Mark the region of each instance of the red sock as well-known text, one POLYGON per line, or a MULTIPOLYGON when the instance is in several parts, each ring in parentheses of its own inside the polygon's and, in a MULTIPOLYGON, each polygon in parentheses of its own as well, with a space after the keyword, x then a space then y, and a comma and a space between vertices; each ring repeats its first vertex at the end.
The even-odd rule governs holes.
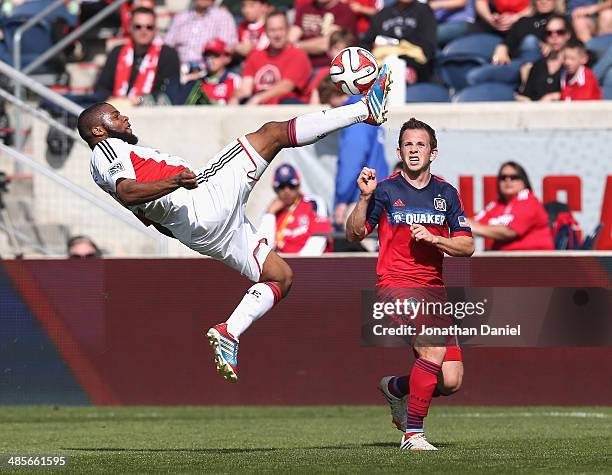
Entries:
POLYGON ((406 433, 409 435, 423 431, 423 421, 427 414, 435 388, 437 384, 437 377, 442 366, 419 357, 415 362, 410 375, 409 382, 410 389, 407 407, 407 426, 406 433))

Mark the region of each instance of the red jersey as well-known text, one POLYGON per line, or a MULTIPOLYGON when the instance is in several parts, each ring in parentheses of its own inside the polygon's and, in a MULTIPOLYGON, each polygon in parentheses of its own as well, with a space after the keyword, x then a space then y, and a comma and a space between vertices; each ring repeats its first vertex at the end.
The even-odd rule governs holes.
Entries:
POLYGON ((411 224, 422 224, 434 235, 448 237, 472 235, 458 192, 452 185, 433 175, 427 185, 420 189, 414 187, 398 172, 379 183, 369 204, 366 215, 366 227, 369 233, 378 225, 378 234, 380 247, 377 267, 378 287, 436 287, 443 286, 442 273, 443 251, 429 244, 412 240, 410 228, 411 224))
POLYGON ((530 3, 529 0, 493 0, 494 7, 494 11, 498 13, 518 13, 522 11, 528 7, 530 3))
POLYGON ((322 201, 309 196, 301 196, 296 203, 289 208, 280 212, 276 216, 275 247, 279 252, 286 253, 298 253, 303 249, 308 239, 314 234, 331 232, 331 223, 326 214, 324 205, 322 201))
POLYGON ((516 239, 509 241, 494 241, 491 250, 509 251, 530 250, 554 250, 552 234, 550 229, 548 216, 543 206, 530 190, 524 189, 515 196, 509 203, 491 202, 482 212, 475 216, 475 220, 483 224, 494 225, 504 225, 514 230, 519 235, 516 239))
POLYGON ((217 81, 209 78, 204 78, 201 86, 203 91, 210 100, 215 104, 227 104, 240 84, 240 76, 231 72, 225 72, 217 81))
POLYGON ((281 99, 298 97, 306 87, 312 72, 310 61, 306 53, 302 49, 289 45, 278 54, 271 55, 269 49, 259 51, 255 50, 248 55, 243 68, 243 77, 252 77, 254 81, 254 94, 268 89, 278 82, 283 79, 291 80, 295 85, 294 91, 282 97, 276 97, 266 102, 266 104, 278 104, 281 99))
POLYGON ((597 79, 590 68, 584 66, 580 66, 577 72, 569 79, 566 73, 562 71, 561 80, 561 100, 567 101, 586 100, 601 100, 603 96, 599 85, 597 79))
POLYGON ((265 34, 265 21, 257 22, 249 22, 245 20, 238 27, 238 42, 245 42, 254 45, 255 49, 261 50, 266 48, 268 44, 267 36, 265 34))
MULTIPOLYGON (((351 9, 346 3, 338 2, 329 8, 320 6, 316 1, 302 4, 296 7, 296 11, 294 25, 300 27, 303 33, 301 39, 305 40, 322 36, 323 33, 333 25, 338 25, 341 29, 349 31, 357 37, 357 23, 355 15, 351 9)), ((329 66, 329 59, 325 53, 311 56, 312 66, 316 68, 329 66)))

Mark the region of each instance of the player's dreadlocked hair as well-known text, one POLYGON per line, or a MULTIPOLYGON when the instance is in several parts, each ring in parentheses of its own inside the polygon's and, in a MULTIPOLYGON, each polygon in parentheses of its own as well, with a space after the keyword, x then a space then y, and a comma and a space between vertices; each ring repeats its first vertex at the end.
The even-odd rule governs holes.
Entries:
POLYGON ((430 138, 430 146, 432 150, 437 149, 437 141, 436 134, 433 128, 424 122, 423 122, 413 117, 403 124, 399 135, 398 144, 401 148, 401 142, 403 134, 406 130, 421 129, 426 130, 430 138))
POLYGON ((108 104, 104 102, 100 102, 89 107, 82 111, 78 118, 77 129, 82 139, 90 145, 93 140, 93 136, 91 133, 91 129, 99 124, 101 120, 100 117, 100 110, 108 104))

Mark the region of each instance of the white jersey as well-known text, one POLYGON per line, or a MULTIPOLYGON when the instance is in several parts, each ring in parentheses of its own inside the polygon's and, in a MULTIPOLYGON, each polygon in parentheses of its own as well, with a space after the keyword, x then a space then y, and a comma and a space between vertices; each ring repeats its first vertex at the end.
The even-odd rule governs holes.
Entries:
POLYGON ((186 189, 180 188, 171 193, 160 198, 143 204, 128 206, 121 201, 116 192, 116 183, 121 178, 133 179, 142 182, 149 182, 174 176, 190 166, 186 161, 179 157, 166 154, 154 149, 130 144, 122 140, 114 138, 109 138, 98 143, 94 148, 91 155, 90 170, 93 179, 100 188, 109 194, 123 206, 132 212, 147 225, 154 223, 160 224, 172 232, 175 237, 183 242, 187 242, 190 237, 190 230, 186 222, 191 218, 186 214, 191 208, 191 197, 186 189))
POLYGON ((192 190, 180 188, 158 199, 139 205, 127 206, 122 203, 116 191, 117 181, 121 178, 132 179, 142 182, 150 182, 174 176, 186 168, 192 168, 182 158, 162 153, 154 149, 131 145, 120 139, 106 139, 95 146, 91 156, 90 171, 95 182, 123 206, 130 210, 146 225, 155 223, 164 227, 176 238, 195 251, 222 261, 254 281, 258 281, 266 258, 271 249, 245 216, 246 202, 252 189, 268 164, 257 152, 244 136, 233 141, 216 155, 199 171, 194 170, 199 186, 192 190))

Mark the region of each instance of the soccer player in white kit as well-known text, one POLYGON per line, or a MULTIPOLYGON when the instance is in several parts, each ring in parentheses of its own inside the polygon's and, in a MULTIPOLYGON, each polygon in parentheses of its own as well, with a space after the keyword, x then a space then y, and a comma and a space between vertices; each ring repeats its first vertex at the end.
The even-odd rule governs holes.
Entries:
POLYGON ((92 150, 90 168, 94 182, 122 205, 131 211, 146 225, 152 225, 163 234, 177 239, 193 250, 221 261, 255 282, 226 322, 215 325, 206 333, 214 352, 216 368, 228 381, 236 382, 238 376, 237 355, 239 338, 247 328, 287 295, 292 283, 292 272, 287 263, 268 246, 245 216, 246 203, 252 189, 268 165, 281 149, 311 144, 333 131, 361 122, 379 125, 385 122, 387 95, 391 82, 387 67, 383 65, 375 82, 362 101, 333 109, 306 114, 285 122, 267 122, 258 131, 234 140, 199 170, 194 171, 182 158, 137 145, 138 139, 132 132, 129 119, 108 103, 98 103, 83 111, 78 118, 78 132, 92 150))

